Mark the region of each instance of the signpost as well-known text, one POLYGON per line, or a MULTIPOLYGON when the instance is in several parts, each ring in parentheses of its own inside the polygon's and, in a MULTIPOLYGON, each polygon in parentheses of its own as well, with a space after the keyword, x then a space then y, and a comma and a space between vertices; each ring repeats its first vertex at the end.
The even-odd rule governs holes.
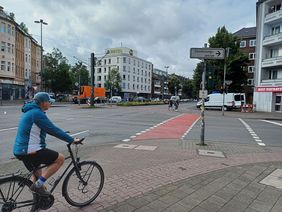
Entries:
POLYGON ((205 90, 205 86, 206 66, 206 60, 208 59, 217 60, 221 60, 225 59, 225 50, 222 48, 207 48, 207 44, 205 44, 205 48, 191 48, 190 51, 190 58, 202 59, 204 63, 204 68, 202 76, 202 85, 201 90, 199 93, 202 99, 201 114, 201 122, 202 120, 201 129, 201 133, 200 138, 201 140, 200 145, 205 145, 204 141, 205 129, 205 121, 204 117, 205 107, 205 97, 207 94, 207 90, 205 90))
POLYGON ((225 57, 225 50, 222 48, 191 48, 190 51, 190 58, 205 59, 224 59, 225 57))

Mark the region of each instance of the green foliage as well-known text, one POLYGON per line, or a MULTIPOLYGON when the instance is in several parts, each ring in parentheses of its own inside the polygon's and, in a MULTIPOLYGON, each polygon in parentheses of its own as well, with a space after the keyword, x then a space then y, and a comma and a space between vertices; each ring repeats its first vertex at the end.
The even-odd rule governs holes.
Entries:
POLYGON ((10 18, 14 21, 15 21, 15 14, 11 12, 12 13, 9 13, 10 18))
POLYGON ((28 33, 28 29, 25 23, 23 22, 21 22, 19 26, 24 32, 28 33))
POLYGON ((179 90, 180 88, 181 90, 181 82, 179 78, 176 76, 178 75, 172 74, 170 78, 169 77, 168 86, 169 92, 174 95, 175 93, 177 94, 179 90))
MULTIPOLYGON (((242 92, 242 87, 241 85, 246 83, 247 79, 247 74, 242 67, 248 62, 248 58, 245 54, 240 51, 239 42, 238 38, 231 33, 229 33, 227 29, 223 26, 218 28, 217 33, 208 40, 210 48, 230 48, 229 52, 229 56, 226 60, 227 67, 226 74, 226 80, 232 80, 232 84, 229 86, 228 91, 231 92, 242 92)), ((206 88, 210 92, 214 90, 220 90, 223 84, 224 72, 224 66, 225 60, 207 60, 206 88)), ((195 90, 199 90, 202 79, 201 80, 203 69, 203 62, 198 63, 193 76, 195 90)))
POLYGON ((182 82, 182 98, 193 98, 195 95, 193 83, 193 80, 189 79, 188 79, 182 82))
POLYGON ((46 65, 45 65, 43 78, 45 82, 46 89, 55 93, 61 93, 70 92, 72 89, 72 81, 70 73, 70 66, 71 65, 67 64, 67 60, 59 49, 54 48, 52 52, 53 53, 47 53, 44 57, 46 65))
POLYGON ((109 73, 105 82, 105 88, 110 91, 110 95, 112 96, 113 95, 113 91, 120 92, 121 90, 121 85, 120 87, 121 81, 121 77, 119 72, 116 68, 112 68, 109 72, 109 73))
POLYGON ((78 62, 71 68, 71 72, 72 86, 73 89, 77 89, 77 86, 76 88, 75 83, 80 81, 80 85, 82 86, 85 85, 89 85, 89 79, 90 81, 89 74, 89 73, 86 66, 81 63, 83 62, 78 62))

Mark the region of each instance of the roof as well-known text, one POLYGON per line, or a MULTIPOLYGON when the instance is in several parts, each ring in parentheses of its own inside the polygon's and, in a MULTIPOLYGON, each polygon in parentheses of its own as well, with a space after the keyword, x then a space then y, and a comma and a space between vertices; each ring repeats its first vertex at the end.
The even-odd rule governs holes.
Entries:
POLYGON ((238 31, 234 33, 233 34, 238 37, 243 38, 252 37, 256 37, 256 27, 250 27, 246 28, 243 28, 238 31))

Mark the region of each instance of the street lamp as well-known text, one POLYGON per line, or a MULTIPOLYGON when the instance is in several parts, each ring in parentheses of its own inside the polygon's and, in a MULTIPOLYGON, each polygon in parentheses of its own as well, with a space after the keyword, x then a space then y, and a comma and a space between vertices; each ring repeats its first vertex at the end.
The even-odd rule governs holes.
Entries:
POLYGON ((34 23, 38 23, 40 24, 41 34, 41 72, 40 70, 41 76, 41 88, 43 91, 43 53, 42 38, 42 25, 48 25, 48 23, 43 21, 43 19, 38 20, 40 21, 34 21, 34 23))
MULTIPOLYGON (((164 67, 166 70, 166 74, 165 78, 167 81, 168 79, 168 70, 169 66, 164 66, 164 67)), ((165 86, 164 82, 165 80, 163 82, 163 100, 164 98, 164 86, 165 86)))

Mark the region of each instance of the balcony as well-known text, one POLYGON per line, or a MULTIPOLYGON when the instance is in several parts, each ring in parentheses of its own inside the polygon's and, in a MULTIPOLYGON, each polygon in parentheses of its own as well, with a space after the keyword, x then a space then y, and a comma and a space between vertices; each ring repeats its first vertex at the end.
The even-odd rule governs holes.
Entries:
POLYGON ((273 67, 278 66, 282 66, 282 56, 281 56, 274 58, 270 58, 262 60, 262 68, 273 67))
POLYGON ((282 44, 282 33, 277 34, 268 36, 265 37, 263 41, 263 46, 268 46, 273 45, 282 44))
POLYGON ((282 85, 282 79, 274 79, 270 80, 268 79, 266 80, 262 80, 260 84, 260 86, 275 86, 282 85))
POLYGON ((159 88, 162 86, 159 84, 155 84, 154 87, 159 88))
POLYGON ((154 91, 154 94, 161 94, 161 92, 159 91, 154 91))
POLYGON ((267 14, 266 15, 264 21, 264 23, 273 23, 278 22, 282 20, 282 10, 280 10, 275 12, 267 14))

